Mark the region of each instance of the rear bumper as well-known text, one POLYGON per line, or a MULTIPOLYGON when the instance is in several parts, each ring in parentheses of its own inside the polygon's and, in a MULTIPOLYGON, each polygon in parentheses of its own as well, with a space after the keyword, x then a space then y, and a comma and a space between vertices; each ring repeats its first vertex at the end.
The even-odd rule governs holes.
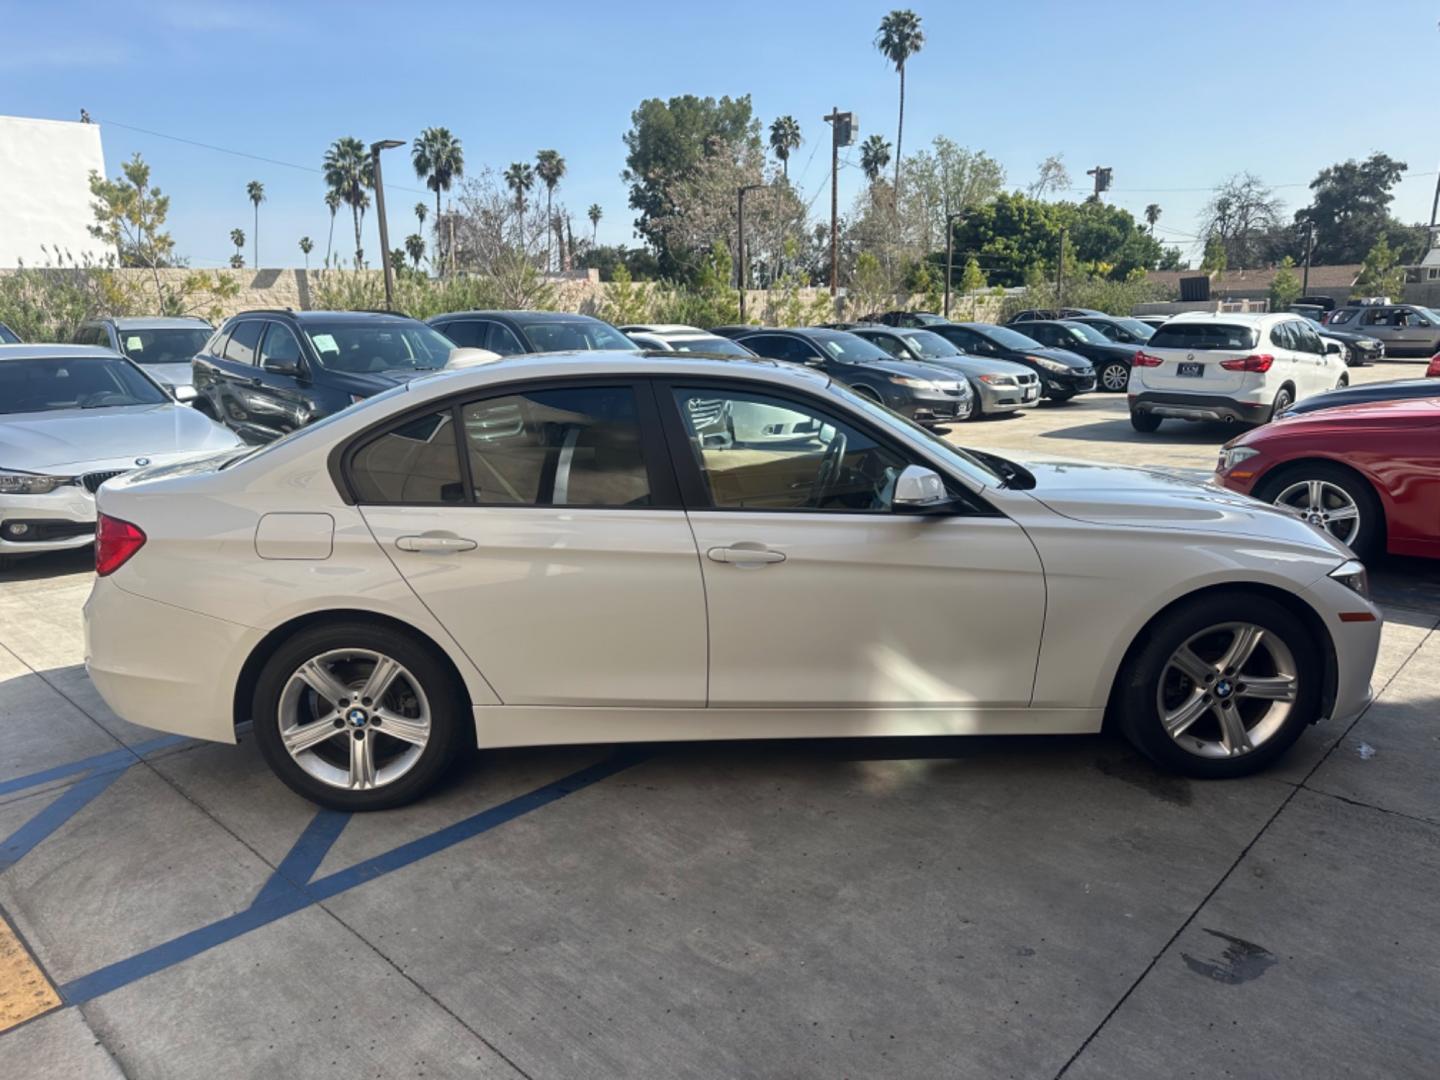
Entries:
POLYGON ((1148 413, 1160 416, 1196 420, 1210 420, 1256 424, 1267 421, 1271 405, 1267 402, 1252 402, 1216 395, 1153 391, 1129 394, 1128 402, 1131 413, 1148 413))

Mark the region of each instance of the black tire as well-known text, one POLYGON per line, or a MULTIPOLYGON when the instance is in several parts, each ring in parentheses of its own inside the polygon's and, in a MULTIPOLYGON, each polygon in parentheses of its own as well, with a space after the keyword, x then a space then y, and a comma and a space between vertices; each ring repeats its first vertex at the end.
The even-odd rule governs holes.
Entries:
POLYGON ((1055 404, 1062 404, 1071 401, 1076 395, 1076 391, 1052 391, 1046 397, 1055 404))
POLYGON ((1133 429, 1142 433, 1152 433, 1158 430, 1162 421, 1161 417, 1149 411, 1131 410, 1130 419, 1133 429))
MULTIPOLYGON (((1119 729, 1139 751, 1162 768, 1189 776, 1207 779, 1224 779, 1249 775, 1268 767, 1284 754, 1308 726, 1320 717, 1324 661, 1306 625, 1283 605, 1267 597, 1243 591, 1226 591, 1202 596, 1175 606, 1146 627, 1119 674, 1111 701, 1119 729), (1171 658, 1180 647, 1208 628, 1233 621, 1255 625, 1287 647, 1295 662, 1295 699, 1273 733, 1252 750, 1230 757, 1207 757, 1187 749, 1165 731, 1158 700, 1171 658)), ((1195 724, 1211 721, 1208 714, 1195 724)), ((1238 685, 1244 675, 1235 676, 1238 685)))
POLYGON ((1309 480, 1324 481, 1342 489, 1354 503, 1360 515, 1360 528, 1350 546, 1360 560, 1368 562, 1385 551, 1386 524, 1383 508, 1377 495, 1369 483, 1357 474, 1343 467, 1320 461, 1302 463, 1277 470, 1264 478, 1255 488, 1253 494, 1263 501, 1274 504, 1283 491, 1292 485, 1309 480))
POLYGON ((1282 386, 1278 392, 1273 403, 1269 419, 1273 420, 1280 415, 1294 403, 1294 395, 1288 386, 1282 386))
POLYGON ((1097 375, 1097 384, 1104 392, 1120 393, 1127 389, 1131 370, 1130 366, 1120 361, 1109 361, 1102 365, 1097 375))
MULTIPOLYGON (((256 683, 252 707, 253 731, 263 757, 282 782, 303 797, 324 807, 344 811, 367 811, 393 808, 416 800, 439 783, 448 769, 474 742, 474 730, 463 687, 458 685, 453 672, 426 644, 413 635, 365 621, 347 621, 304 628, 282 644, 267 661, 256 683), (361 791, 333 786, 311 775, 290 756, 280 736, 280 699, 286 684, 304 662, 325 653, 345 649, 370 650, 397 660, 419 683, 430 706, 430 735, 414 766, 392 782, 361 791)), ((350 729, 339 728, 337 736, 351 735, 350 729)))

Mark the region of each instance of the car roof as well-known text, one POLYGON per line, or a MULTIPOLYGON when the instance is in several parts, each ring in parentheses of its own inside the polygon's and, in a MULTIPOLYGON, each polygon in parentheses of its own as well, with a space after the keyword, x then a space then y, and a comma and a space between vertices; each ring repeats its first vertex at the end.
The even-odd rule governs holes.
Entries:
POLYGON ((58 344, 0 344, 0 361, 38 359, 69 359, 83 357, 124 358, 110 348, 98 346, 58 344))
POLYGON ((420 389, 445 382, 446 391, 463 388, 470 383, 510 382, 530 378, 624 374, 640 376, 659 375, 722 375, 728 377, 753 376, 770 379, 788 374, 791 378, 805 380, 816 386, 828 385, 830 378, 802 365, 752 356, 678 353, 670 351, 637 351, 601 349, 505 356, 503 362, 439 372, 412 380, 410 386, 420 389))
POLYGON ((425 321, 430 324, 446 318, 469 317, 523 318, 530 321, 541 322, 577 320, 600 322, 604 321, 590 316, 577 313, 567 312, 528 310, 466 310, 443 313, 432 316, 425 321))
POLYGON ((1195 312, 1180 312, 1172 317, 1167 322, 1205 322, 1258 326, 1281 319, 1299 319, 1303 317, 1290 313, 1257 313, 1195 312))
POLYGON ((646 333, 665 336, 676 335, 685 335, 709 337, 718 336, 699 327, 683 324, 627 324, 618 328, 625 332, 646 333))
POLYGON ((111 317, 88 320, 83 325, 112 324, 118 329, 131 329, 138 330, 149 329, 180 328, 193 329, 200 328, 213 329, 208 320, 198 316, 125 316, 123 317, 111 317))

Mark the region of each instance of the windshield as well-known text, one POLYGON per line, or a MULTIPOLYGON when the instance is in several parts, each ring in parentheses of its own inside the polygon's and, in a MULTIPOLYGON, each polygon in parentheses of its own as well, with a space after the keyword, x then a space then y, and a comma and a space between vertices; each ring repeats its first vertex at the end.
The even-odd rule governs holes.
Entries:
POLYGON ((521 328, 536 352, 607 350, 637 351, 638 346, 607 323, 586 318, 538 320, 520 323, 521 328))
POLYGON ((733 340, 717 337, 679 339, 667 339, 676 352, 697 352, 748 357, 755 355, 748 349, 733 340))
POLYGON ((1122 317, 1116 317, 1112 321, 1120 326, 1142 341, 1146 341, 1153 335, 1155 327, 1134 318, 1122 317))
POLYGON ((813 330, 806 332, 806 336, 815 344, 819 346, 836 359, 853 363, 894 360, 894 358, 874 344, 854 334, 839 331, 813 330))
POLYGON ((965 450, 949 442, 936 433, 870 399, 856 393, 837 381, 832 381, 829 389, 856 408, 864 411, 868 418, 891 429, 900 430, 920 437, 949 464, 959 472, 978 482, 989 485, 1003 484, 1006 478, 965 450))
POLYGON ((1093 327, 1085 323, 1073 322, 1063 322, 1063 326, 1085 341, 1094 344, 1112 344, 1109 338, 1093 327))
POLYGON ((1254 327, 1201 322, 1171 321, 1159 328, 1147 344, 1154 348, 1167 348, 1193 350, 1215 349, 1229 351, 1249 350, 1257 347, 1258 334, 1254 327))
POLYGON ((19 337, 7 326, 0 322, 0 344, 17 344, 21 343, 19 337))
POLYGON ((180 363, 189 364, 194 356, 203 350, 213 331, 209 326, 189 328, 137 329, 118 329, 118 334, 122 353, 137 363, 146 364, 169 364, 180 363))
POLYGON ((325 368, 333 371, 364 374, 397 370, 434 370, 444 367, 453 346, 450 341, 425 324, 406 320, 314 322, 304 320, 301 325, 325 368))
POLYGON ((1040 343, 1029 337, 1006 327, 992 326, 978 330, 981 334, 993 342, 1007 349, 1026 351, 1043 348, 1040 343))
POLYGON ((56 358, 0 360, 0 414, 21 414, 73 409, 93 409, 166 403, 171 399, 128 361, 103 357, 56 358))
POLYGON ((925 358, 945 358, 963 355, 962 351, 950 342, 933 331, 913 330, 901 334, 902 339, 917 354, 925 358))

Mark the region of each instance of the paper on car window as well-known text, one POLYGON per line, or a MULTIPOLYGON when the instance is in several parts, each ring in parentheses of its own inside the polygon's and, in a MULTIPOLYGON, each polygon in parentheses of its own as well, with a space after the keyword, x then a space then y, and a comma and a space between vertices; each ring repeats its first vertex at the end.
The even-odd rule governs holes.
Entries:
POLYGON ((141 337, 132 334, 125 339, 125 349, 127 352, 136 351, 143 351, 143 343, 141 337))
POLYGON ((329 334, 323 333, 312 335, 312 341, 318 352, 331 352, 340 353, 339 347, 333 336, 329 334))

